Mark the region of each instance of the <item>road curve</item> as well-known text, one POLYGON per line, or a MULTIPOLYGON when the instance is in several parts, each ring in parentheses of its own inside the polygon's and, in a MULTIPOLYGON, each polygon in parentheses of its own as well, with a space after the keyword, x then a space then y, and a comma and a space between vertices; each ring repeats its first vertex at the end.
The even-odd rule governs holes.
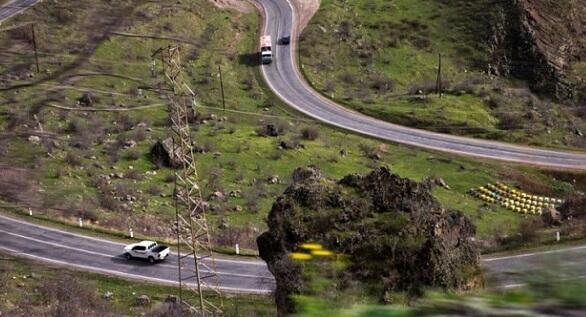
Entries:
POLYGON ((540 166, 548 168, 582 170, 586 170, 586 153, 580 153, 541 149, 442 134, 400 126, 370 117, 348 109, 324 97, 310 87, 299 72, 296 56, 298 37, 296 11, 288 0, 256 0, 263 8, 264 23, 262 34, 272 36, 274 48, 274 60, 272 64, 262 66, 262 72, 266 81, 275 94, 290 106, 299 111, 322 122, 347 130, 390 141, 428 149, 464 155, 540 166), (278 38, 291 34, 291 46, 277 45, 278 38))
MULTIPOLYGON (((105 274, 122 278, 161 284, 177 285, 177 254, 172 254, 163 262, 152 265, 144 261, 127 261, 122 255, 123 244, 108 240, 95 238, 30 223, 20 219, 0 215, 0 252, 5 252, 58 266, 105 274)), ((555 276, 557 280, 565 278, 571 279, 586 278, 586 245, 563 249, 522 254, 510 256, 483 258, 481 262, 488 288, 509 288, 523 286, 527 281, 536 276, 549 276, 553 273, 566 273, 566 276, 555 276)), ((263 261, 218 258, 216 264, 222 290, 227 293, 269 294, 275 289, 275 281, 263 261)))
POLYGON ((28 8, 33 6, 41 0, 12 0, 0 7, 0 23, 8 18, 13 16, 27 9, 28 8))
MULTIPOLYGON (((123 251, 124 244, 108 240, 95 238, 71 233, 56 229, 29 223, 18 219, 0 215, 0 250, 17 255, 58 265, 135 280, 174 285, 178 281, 177 254, 172 252, 164 262, 152 265, 145 261, 135 260, 128 261, 123 256, 123 251)), ((264 262, 256 260, 238 260, 226 258, 216 258, 216 269, 222 291, 227 293, 270 294, 274 288, 275 284, 274 279, 264 262)), ((184 265, 189 265, 191 261, 186 261, 184 265)), ((187 282, 193 284, 195 280, 187 282)))

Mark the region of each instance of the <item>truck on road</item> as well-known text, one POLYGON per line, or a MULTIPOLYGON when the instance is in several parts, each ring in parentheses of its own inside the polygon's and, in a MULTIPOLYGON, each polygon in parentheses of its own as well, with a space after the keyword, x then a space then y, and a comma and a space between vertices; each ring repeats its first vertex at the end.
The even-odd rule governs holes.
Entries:
POLYGON ((169 254, 170 250, 167 246, 160 245, 154 241, 143 241, 138 243, 128 245, 124 249, 124 256, 129 260, 133 258, 138 258, 147 260, 151 263, 164 260, 169 254))
POLYGON ((260 41, 261 45, 261 60, 262 64, 270 64, 272 61, 272 52, 271 37, 269 36, 262 36, 260 41))

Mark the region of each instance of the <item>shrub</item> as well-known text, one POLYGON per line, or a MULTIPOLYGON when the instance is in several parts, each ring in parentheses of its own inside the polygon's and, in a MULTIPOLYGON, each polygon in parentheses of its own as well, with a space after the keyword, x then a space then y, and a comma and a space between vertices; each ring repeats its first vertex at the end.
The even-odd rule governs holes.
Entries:
POLYGON ((316 140, 319 136, 319 130, 313 127, 306 127, 301 131, 301 135, 302 139, 307 140, 316 140))
POLYGON ((370 88, 376 91, 381 94, 388 93, 394 91, 395 85, 395 83, 392 79, 379 75, 375 76, 373 76, 369 78, 370 86, 370 88))
POLYGON ((65 162, 71 166, 80 166, 82 165, 82 161, 81 157, 69 151, 65 157, 65 162))
POLYGON ((98 199, 99 205, 103 208, 107 210, 114 211, 116 211, 120 209, 119 202, 113 196, 108 193, 102 193, 98 194, 98 199))
POLYGON ((345 74, 340 75, 340 80, 345 83, 349 85, 353 85, 354 84, 358 81, 356 76, 352 74, 348 73, 343 73, 345 74))
POLYGON ((131 170, 130 170, 126 173, 125 174, 126 178, 136 180, 140 180, 144 179, 144 175, 140 172, 137 170, 133 170, 135 169, 131 170))
POLYGON ((147 189, 147 193, 148 193, 153 196, 156 196, 161 194, 162 190, 159 185, 152 185, 147 189))
POLYGON ((126 157, 127 159, 133 161, 138 160, 136 159, 140 158, 140 153, 136 150, 129 150, 128 152, 127 150, 126 157))
POLYGON ((167 183, 173 183, 175 180, 175 174, 173 173, 166 175, 164 179, 164 182, 167 183))

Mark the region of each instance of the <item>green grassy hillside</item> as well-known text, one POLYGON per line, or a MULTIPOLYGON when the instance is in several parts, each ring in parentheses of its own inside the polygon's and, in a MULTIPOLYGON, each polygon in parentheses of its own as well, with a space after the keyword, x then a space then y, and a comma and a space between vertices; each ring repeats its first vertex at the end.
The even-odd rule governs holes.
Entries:
POLYGON ((586 122, 577 108, 563 106, 534 95, 523 82, 488 75, 490 64, 489 42, 478 40, 489 36, 490 6, 487 1, 429 0, 418 1, 400 0, 347 1, 323 0, 320 9, 301 36, 300 61, 304 73, 310 83, 323 94, 341 103, 366 114, 392 122, 435 131, 542 146, 584 148, 584 139, 578 131, 586 130, 586 122), (440 53, 442 57, 442 75, 443 97, 438 97, 435 93, 440 53))

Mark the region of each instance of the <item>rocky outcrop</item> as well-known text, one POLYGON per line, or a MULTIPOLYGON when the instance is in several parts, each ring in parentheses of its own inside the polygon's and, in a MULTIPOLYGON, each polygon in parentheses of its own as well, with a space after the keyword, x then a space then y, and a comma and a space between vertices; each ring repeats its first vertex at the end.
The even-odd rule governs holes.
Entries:
POLYGON ((573 64, 586 58, 586 4, 583 0, 567 1, 543 0, 513 0, 509 1, 486 2, 486 10, 493 13, 489 19, 489 35, 488 44, 492 57, 492 62, 489 68, 492 73, 504 76, 510 76, 526 80, 534 91, 543 94, 547 94, 558 99, 575 99, 579 83, 586 78, 569 78, 567 74, 573 64))
POLYGON ((293 182, 275 202, 267 220, 269 230, 257 239, 260 254, 275 277, 277 284, 275 296, 280 316, 296 311, 295 307, 289 296, 303 291, 302 267, 288 258, 288 254, 296 250, 299 244, 311 241, 320 242, 328 248, 349 255, 351 264, 342 275, 349 279, 376 284, 386 291, 401 290, 417 295, 424 287, 434 287, 464 289, 478 281, 478 266, 479 254, 473 240, 475 229, 471 222, 459 212, 442 208, 430 191, 430 183, 420 183, 397 176, 387 168, 380 168, 367 175, 350 175, 337 182, 324 178, 318 167, 298 168, 293 174, 293 182))

